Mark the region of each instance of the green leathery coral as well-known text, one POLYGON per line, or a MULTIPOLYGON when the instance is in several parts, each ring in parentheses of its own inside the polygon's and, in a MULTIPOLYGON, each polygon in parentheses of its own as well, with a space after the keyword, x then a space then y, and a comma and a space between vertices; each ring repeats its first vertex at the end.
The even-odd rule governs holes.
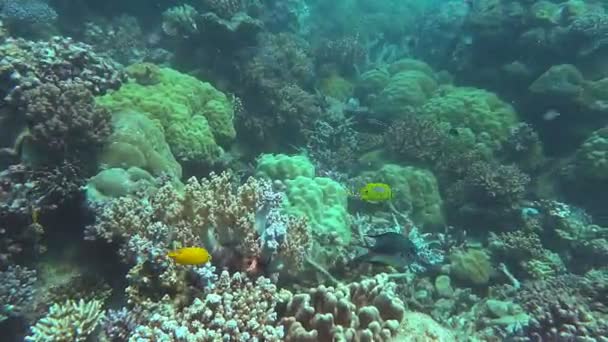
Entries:
POLYGON ((351 238, 351 232, 348 218, 347 205, 348 195, 346 189, 340 184, 329 178, 321 177, 310 178, 308 177, 299 176, 294 179, 285 181, 287 199, 285 207, 287 213, 298 216, 303 216, 307 218, 314 232, 325 234, 332 233, 337 234, 344 242, 348 243, 351 238))
POLYGON ((203 82, 193 77, 169 68, 159 68, 158 73, 159 83, 145 85, 135 82, 131 82, 124 85, 117 91, 98 98, 98 103, 115 112, 126 110, 132 110, 144 113, 152 119, 157 120, 164 129, 167 141, 177 159, 181 161, 212 162, 221 154, 220 146, 230 143, 236 136, 233 121, 233 106, 228 97, 208 83, 203 82))
POLYGON ((46 316, 42 318, 31 328, 32 334, 26 337, 26 341, 37 342, 45 341, 62 342, 77 342, 86 341, 90 334, 92 333, 103 318, 105 314, 102 308, 102 302, 95 300, 87 302, 81 299, 79 302, 69 300, 62 304, 56 303, 51 306, 46 316))
POLYGON ((292 156, 283 154, 263 154, 258 158, 256 168, 256 175, 260 177, 266 177, 275 180, 282 180, 293 179, 299 176, 311 178, 315 176, 315 168, 311 161, 306 156, 300 155, 296 155, 292 156))

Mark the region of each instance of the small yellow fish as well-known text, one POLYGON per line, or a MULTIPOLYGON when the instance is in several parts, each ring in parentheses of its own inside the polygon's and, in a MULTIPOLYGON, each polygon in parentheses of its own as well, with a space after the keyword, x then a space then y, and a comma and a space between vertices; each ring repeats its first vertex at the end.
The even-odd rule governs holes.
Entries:
POLYGON ((185 247, 168 252, 167 256, 172 259, 177 263, 183 265, 201 265, 211 261, 211 256, 207 250, 203 248, 199 247, 185 247))
POLYGON ((376 202, 387 201, 392 198, 392 192, 391 188, 388 184, 382 183, 369 183, 362 187, 359 192, 359 196, 362 200, 370 202, 376 202))

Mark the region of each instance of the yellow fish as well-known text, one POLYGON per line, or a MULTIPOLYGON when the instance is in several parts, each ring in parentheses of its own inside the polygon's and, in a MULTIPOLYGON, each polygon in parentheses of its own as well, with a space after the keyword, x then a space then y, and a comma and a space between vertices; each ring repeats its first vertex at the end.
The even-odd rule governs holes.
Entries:
POLYGON ((199 265, 204 264, 211 261, 211 256, 207 250, 203 248, 199 247, 185 247, 168 252, 167 256, 172 259, 177 263, 183 265, 199 265))
POLYGON ((359 192, 359 196, 362 200, 370 202, 376 202, 387 201, 392 198, 392 192, 391 188, 388 184, 382 183, 369 183, 362 187, 359 192))

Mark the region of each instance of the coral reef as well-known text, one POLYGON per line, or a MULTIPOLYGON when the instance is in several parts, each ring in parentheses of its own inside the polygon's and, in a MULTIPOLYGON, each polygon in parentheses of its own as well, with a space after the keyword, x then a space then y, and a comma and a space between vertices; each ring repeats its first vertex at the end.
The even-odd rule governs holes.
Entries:
POLYGON ((222 153, 221 145, 226 145, 234 139, 236 134, 233 125, 233 107, 228 98, 221 92, 209 84, 169 68, 161 68, 158 72, 159 83, 153 84, 140 84, 136 82, 127 83, 120 90, 98 98, 98 103, 112 112, 129 111, 135 111, 149 115, 151 119, 159 121, 164 129, 167 142, 176 158, 181 162, 204 163, 215 163, 222 153))
POLYGON ((111 133, 110 114, 106 109, 96 105, 92 93, 82 84, 70 84, 58 86, 51 84, 43 84, 38 87, 23 92, 23 100, 27 103, 25 113, 28 123, 28 132, 37 148, 41 148, 49 153, 59 155, 63 160, 68 154, 76 157, 80 154, 94 153, 103 145, 111 133))
POLYGON ((36 280, 36 272, 21 266, 9 266, 7 270, 0 272, 0 278, 3 279, 3 283, 0 287, 0 298, 2 305, 0 308, 0 322, 12 317, 18 316, 31 309, 35 293, 34 288, 34 284, 36 280))
POLYGON ((394 284, 389 281, 385 274, 337 288, 321 286, 311 289, 307 293, 295 294, 279 311, 283 317, 281 321, 286 331, 286 341, 319 341, 332 340, 355 341, 390 341, 399 328, 399 323, 403 318, 405 311, 403 304, 394 294, 394 284))
POLYGON ((83 299, 77 302, 69 300, 61 304, 55 304, 49 308, 48 314, 37 322, 31 329, 33 334, 26 337, 25 341, 39 341, 43 340, 56 341, 72 341, 81 342, 86 341, 96 328, 105 315, 102 309, 102 303, 98 301, 85 302, 83 299))
POLYGON ((22 94, 26 90, 40 86, 41 84, 50 83, 58 87, 65 82, 73 82, 80 83, 94 95, 104 94, 107 90, 119 88, 125 78, 118 65, 112 61, 96 54, 91 46, 74 41, 69 38, 55 37, 47 41, 34 42, 22 39, 8 38, 0 47, 0 52, 4 57, 0 64, 0 75, 7 81, 0 90, 0 99, 11 104, 20 104, 22 94))

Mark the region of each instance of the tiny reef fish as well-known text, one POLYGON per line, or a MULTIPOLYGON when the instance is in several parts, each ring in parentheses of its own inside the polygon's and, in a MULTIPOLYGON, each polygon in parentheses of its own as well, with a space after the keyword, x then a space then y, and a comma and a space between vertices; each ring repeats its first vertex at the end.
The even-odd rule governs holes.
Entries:
POLYGON ((184 247, 168 252, 167 256, 172 259, 177 263, 183 265, 201 265, 211 261, 212 257, 206 249, 199 247, 184 247))

